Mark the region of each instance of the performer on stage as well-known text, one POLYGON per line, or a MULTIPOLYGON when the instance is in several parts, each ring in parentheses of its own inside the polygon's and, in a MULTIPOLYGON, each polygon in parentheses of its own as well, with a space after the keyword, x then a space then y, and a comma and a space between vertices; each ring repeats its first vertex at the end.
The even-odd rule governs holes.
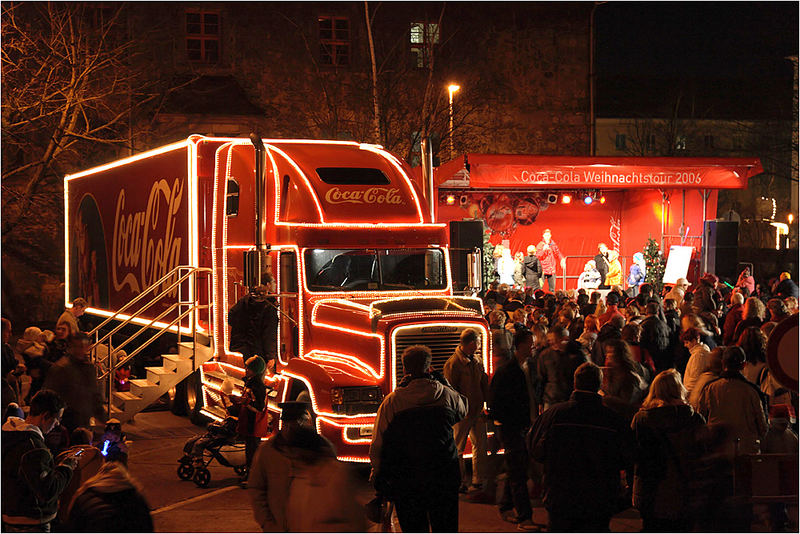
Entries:
POLYGON ((605 280, 608 273, 609 266, 608 255, 608 246, 602 242, 598 244, 598 249, 599 253, 594 257, 595 266, 600 275, 601 282, 600 289, 608 289, 608 287, 605 283, 605 280))
POLYGON ((555 293, 556 262, 558 261, 564 270, 566 261, 555 242, 551 240, 552 235, 550 229, 546 228, 543 233, 543 240, 538 243, 536 247, 536 253, 542 265, 543 278, 547 281, 550 293, 555 293))

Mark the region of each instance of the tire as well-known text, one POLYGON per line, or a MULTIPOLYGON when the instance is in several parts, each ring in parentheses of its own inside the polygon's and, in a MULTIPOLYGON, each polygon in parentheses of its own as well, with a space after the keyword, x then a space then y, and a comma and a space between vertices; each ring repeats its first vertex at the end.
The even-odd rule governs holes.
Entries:
POLYGON ((179 383, 169 391, 170 401, 170 409, 173 414, 181 416, 191 415, 199 400, 201 403, 202 395, 200 376, 200 371, 197 370, 179 383))
POLYGON ((193 482, 199 487, 205 488, 209 485, 211 478, 210 471, 204 467, 200 467, 195 470, 195 472, 192 478, 193 482))
POLYGON ((177 473, 178 477, 182 480, 188 480, 192 479, 193 475, 194 475, 195 469, 193 465, 189 463, 181 462, 177 469, 177 473))

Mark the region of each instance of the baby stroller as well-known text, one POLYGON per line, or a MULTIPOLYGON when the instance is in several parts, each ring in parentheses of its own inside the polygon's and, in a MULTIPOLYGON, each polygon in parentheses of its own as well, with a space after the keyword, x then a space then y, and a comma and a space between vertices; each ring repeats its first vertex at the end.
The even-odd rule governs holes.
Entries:
POLYGON ((177 470, 178 477, 183 480, 192 480, 199 487, 207 487, 211 479, 211 474, 207 467, 213 460, 226 467, 232 467, 237 475, 244 477, 246 473, 246 459, 244 442, 236 442, 238 420, 234 417, 228 417, 221 421, 209 423, 206 434, 190 438, 184 445, 184 454, 179 460, 179 466, 177 470))

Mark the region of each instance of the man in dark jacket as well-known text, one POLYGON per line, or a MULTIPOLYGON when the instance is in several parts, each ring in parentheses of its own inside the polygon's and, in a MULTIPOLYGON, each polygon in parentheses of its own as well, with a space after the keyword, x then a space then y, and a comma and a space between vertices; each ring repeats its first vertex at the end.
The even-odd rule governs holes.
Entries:
POLYGON ((775 287, 773 292, 775 297, 783 299, 792 296, 798 299, 798 286, 791 278, 789 272, 782 272, 780 275, 780 280, 775 287))
POLYGON ((607 289, 608 287, 604 282, 608 272, 609 267, 608 256, 608 248, 606 244, 602 242, 598 244, 598 254, 594 258, 595 266, 601 277, 601 284, 599 287, 602 289, 607 289))
POLYGON ((505 450, 505 460, 508 475, 504 482, 503 494, 500 506, 501 517, 508 522, 518 523, 520 530, 533 530, 532 511, 527 486, 527 473, 528 459, 524 441, 524 435, 530 425, 529 396, 525 375, 521 366, 531 355, 533 344, 533 336, 530 330, 520 328, 515 333, 513 342, 514 354, 506 363, 497 369, 490 384, 490 400, 489 404, 490 416, 496 423, 500 441, 505 450))
POLYGON ((55 391, 64 401, 66 406, 63 420, 63 424, 70 433, 78 427, 89 427, 92 415, 99 420, 105 416, 98 380, 96 367, 88 359, 89 348, 91 341, 88 335, 82 331, 70 336, 68 358, 60 360, 51 367, 45 380, 44 387, 55 391))
POLYGON ((670 342, 670 331, 666 323, 659 316, 659 312, 661 308, 657 302, 649 302, 646 306, 646 317, 640 324, 642 330, 640 340, 640 346, 649 352, 655 363, 657 372, 670 368, 672 363, 671 354, 667 352, 670 342))
POLYGON ((577 369, 574 376, 574 391, 569 401, 557 405, 546 411, 538 418, 529 435, 528 448, 534 460, 544 465, 544 503, 549 515, 548 532, 609 532, 609 520, 616 510, 617 500, 621 491, 620 470, 631 470, 633 463, 633 442, 631 430, 622 418, 604 405, 598 392, 602 383, 602 371, 597 365, 586 362, 577 369), (591 448, 591 454, 587 454, 587 447, 591 448))
POLYGON ((604 365, 605 361, 605 342, 612 339, 621 339, 621 333, 622 329, 625 325, 625 319, 620 315, 616 315, 607 323, 602 326, 592 349, 592 361, 598 365, 604 365))
POLYGON ((230 350, 242 353, 243 359, 247 360, 255 355, 259 355, 267 362, 267 366, 270 370, 274 368, 273 362, 277 355, 278 316, 277 305, 274 298, 266 296, 273 290, 272 276, 266 272, 262 277, 262 285, 256 286, 253 291, 244 296, 229 310, 228 321, 230 328, 230 350))
POLYGON ((76 461, 71 457, 56 467, 52 456, 44 441, 44 437, 58 422, 64 411, 64 403, 55 392, 43 388, 31 399, 29 416, 24 420, 11 416, 2 427, 2 518, 3 532, 35 531, 49 533, 51 521, 55 518, 58 508, 58 498, 70 481, 76 461))
POLYGON ((537 360, 537 373, 543 385, 543 400, 545 409, 569 399, 573 386, 573 376, 577 367, 589 360, 579 343, 570 342, 569 333, 566 329, 556 326, 547 334, 549 347, 541 352, 537 360))
POLYGON ((372 479, 378 492, 395 503, 399 523, 404 532, 458 532, 458 492, 461 476, 452 426, 467 415, 467 399, 450 386, 441 374, 429 374, 432 358, 430 349, 416 344, 404 350, 402 358, 406 375, 396 389, 385 397, 378 410, 374 424, 370 455, 373 471, 372 479))
POLYGON ((523 261, 523 271, 525 279, 525 283, 526 287, 531 287, 534 291, 540 289, 540 280, 542 276, 542 267, 541 263, 536 255, 536 247, 530 244, 527 248, 527 255, 523 261))

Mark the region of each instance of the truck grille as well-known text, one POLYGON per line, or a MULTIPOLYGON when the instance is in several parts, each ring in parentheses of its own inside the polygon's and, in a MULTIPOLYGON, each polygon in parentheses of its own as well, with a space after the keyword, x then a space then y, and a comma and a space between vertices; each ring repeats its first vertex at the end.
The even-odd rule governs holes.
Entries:
MULTIPOLYGON (((396 359, 395 364, 395 385, 403 376, 402 352, 408 347, 414 345, 425 345, 432 351, 432 367, 437 370, 442 371, 444 365, 458 346, 461 332, 466 326, 419 325, 411 327, 401 327, 394 337, 396 359)), ((483 334, 482 329, 476 328, 479 333, 479 353, 483 343, 483 334)))

